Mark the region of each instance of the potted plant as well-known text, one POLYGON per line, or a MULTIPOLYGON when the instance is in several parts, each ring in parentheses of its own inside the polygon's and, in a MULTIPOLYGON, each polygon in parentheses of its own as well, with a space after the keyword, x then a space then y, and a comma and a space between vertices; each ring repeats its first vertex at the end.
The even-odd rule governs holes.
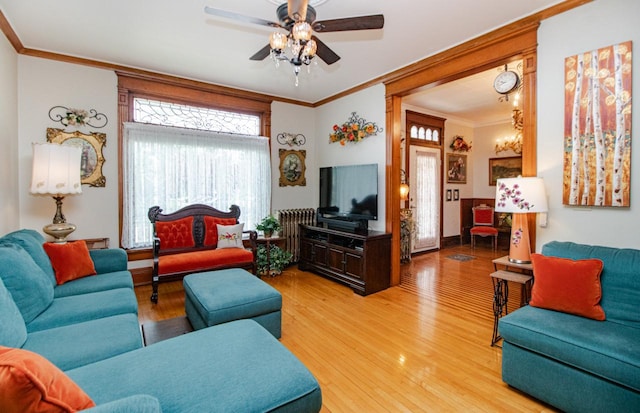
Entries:
POLYGON ((263 232, 265 237, 268 238, 272 236, 274 232, 280 231, 281 227, 279 221, 271 215, 269 215, 262 220, 256 227, 256 229, 263 232))
POLYGON ((275 275, 280 274, 285 267, 291 262, 292 254, 288 251, 282 249, 275 245, 270 245, 269 256, 269 260, 267 260, 267 250, 265 245, 259 245, 257 251, 257 262, 256 260, 258 274, 263 275, 275 275))

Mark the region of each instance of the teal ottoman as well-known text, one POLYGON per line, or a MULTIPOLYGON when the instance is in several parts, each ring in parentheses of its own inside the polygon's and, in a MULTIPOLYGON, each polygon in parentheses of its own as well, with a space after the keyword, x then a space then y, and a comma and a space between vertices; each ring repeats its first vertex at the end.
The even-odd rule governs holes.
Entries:
POLYGON ((260 279, 243 269, 227 269, 223 270, 191 274, 183 278, 185 294, 185 312, 194 329, 196 330, 240 319, 251 319, 257 322, 277 338, 281 338, 281 319, 282 297, 278 291, 260 279))

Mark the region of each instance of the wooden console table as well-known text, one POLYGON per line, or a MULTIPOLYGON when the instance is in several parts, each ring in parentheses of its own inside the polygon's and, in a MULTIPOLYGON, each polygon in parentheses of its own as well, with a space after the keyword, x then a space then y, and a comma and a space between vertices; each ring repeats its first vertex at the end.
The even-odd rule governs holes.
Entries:
POLYGON ((390 284, 391 246, 391 234, 375 231, 353 232, 343 231, 308 225, 300 225, 300 260, 298 265, 301 270, 310 270, 345 284, 352 288, 355 293, 362 295, 367 295, 388 288, 390 284))

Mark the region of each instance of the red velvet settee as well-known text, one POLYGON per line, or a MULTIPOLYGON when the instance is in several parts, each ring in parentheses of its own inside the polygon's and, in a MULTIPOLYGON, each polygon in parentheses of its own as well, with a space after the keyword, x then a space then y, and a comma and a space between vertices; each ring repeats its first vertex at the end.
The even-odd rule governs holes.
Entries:
POLYGON ((158 303, 158 286, 161 281, 165 281, 179 279, 190 273, 230 268, 244 268, 256 274, 257 238, 257 232, 252 230, 242 231, 249 235, 246 243, 250 248, 217 248, 218 240, 217 225, 237 225, 240 214, 240 207, 232 205, 229 212, 224 212, 204 204, 193 204, 185 207, 175 212, 163 215, 160 206, 154 206, 149 209, 148 216, 154 228, 153 249, 153 268, 152 281, 153 291, 151 297, 151 302, 158 303))

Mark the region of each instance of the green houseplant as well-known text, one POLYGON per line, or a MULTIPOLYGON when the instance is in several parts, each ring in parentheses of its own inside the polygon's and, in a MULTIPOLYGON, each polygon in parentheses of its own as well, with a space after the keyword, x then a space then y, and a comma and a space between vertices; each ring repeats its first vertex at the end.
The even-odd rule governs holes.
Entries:
POLYGON ((274 232, 280 231, 281 227, 279 221, 271 215, 270 215, 262 219, 262 221, 256 226, 256 230, 263 231, 265 237, 268 238, 272 236, 274 232))
POLYGON ((292 254, 288 251, 282 249, 275 245, 270 245, 269 256, 269 267, 268 269, 267 256, 267 251, 266 246, 262 244, 258 246, 257 253, 257 270, 259 275, 275 275, 280 274, 285 267, 291 262, 292 254))

